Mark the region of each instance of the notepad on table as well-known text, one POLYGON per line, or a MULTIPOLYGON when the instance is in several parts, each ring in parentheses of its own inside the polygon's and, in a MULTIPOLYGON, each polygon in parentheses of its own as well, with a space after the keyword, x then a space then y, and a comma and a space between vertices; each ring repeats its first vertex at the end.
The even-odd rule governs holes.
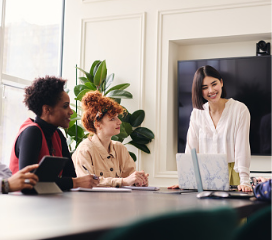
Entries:
POLYGON ((122 188, 108 187, 100 187, 88 188, 84 188, 80 187, 78 188, 74 188, 70 190, 72 191, 76 191, 93 192, 131 192, 131 189, 122 188))
POLYGON ((161 188, 157 187, 153 187, 149 186, 150 187, 144 187, 130 186, 124 186, 121 188, 126 189, 136 190, 151 191, 157 191, 161 188))

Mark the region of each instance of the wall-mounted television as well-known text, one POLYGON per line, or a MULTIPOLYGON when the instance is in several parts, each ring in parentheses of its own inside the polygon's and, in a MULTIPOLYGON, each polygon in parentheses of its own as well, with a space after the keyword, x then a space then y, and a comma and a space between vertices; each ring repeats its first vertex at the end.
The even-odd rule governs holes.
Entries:
POLYGON ((250 133, 250 140, 251 154, 256 155, 271 156, 271 56, 255 56, 253 57, 245 57, 225 58, 198 60, 178 61, 178 100, 179 104, 178 108, 178 152, 184 152, 185 150, 187 132, 189 127, 190 115, 193 108, 192 107, 191 91, 193 78, 195 72, 200 66, 209 65, 218 70, 222 77, 227 94, 227 98, 232 98, 244 103, 248 108, 251 114, 250 133))

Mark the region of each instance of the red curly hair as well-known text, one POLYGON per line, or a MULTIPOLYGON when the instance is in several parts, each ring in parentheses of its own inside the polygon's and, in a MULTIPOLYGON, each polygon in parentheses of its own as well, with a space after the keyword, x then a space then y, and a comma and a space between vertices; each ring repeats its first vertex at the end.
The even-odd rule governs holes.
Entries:
POLYGON ((108 97, 103 96, 99 91, 90 91, 85 94, 81 101, 83 110, 84 110, 82 117, 82 123, 86 130, 92 133, 96 133, 96 129, 94 125, 96 121, 101 121, 101 120, 105 114, 108 114, 110 118, 114 117, 117 114, 123 114, 124 110, 124 108, 112 99, 108 97))

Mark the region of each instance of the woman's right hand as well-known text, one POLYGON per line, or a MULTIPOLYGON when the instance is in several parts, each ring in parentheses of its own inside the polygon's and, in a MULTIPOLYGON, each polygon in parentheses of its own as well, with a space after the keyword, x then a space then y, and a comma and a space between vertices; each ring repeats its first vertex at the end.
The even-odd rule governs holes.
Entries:
POLYGON ((98 179, 94 179, 94 176, 92 175, 88 175, 84 176, 75 178, 73 178, 73 188, 79 188, 77 187, 87 188, 91 188, 95 187, 99 184, 100 180, 98 179))
POLYGON ((123 178, 123 184, 121 185, 126 186, 130 186, 134 184, 138 186, 147 186, 148 184, 148 175, 147 177, 144 171, 136 171, 132 173, 132 174, 125 178, 123 178))
POLYGON ((167 188, 169 189, 179 189, 179 185, 174 185, 169 187, 167 188))

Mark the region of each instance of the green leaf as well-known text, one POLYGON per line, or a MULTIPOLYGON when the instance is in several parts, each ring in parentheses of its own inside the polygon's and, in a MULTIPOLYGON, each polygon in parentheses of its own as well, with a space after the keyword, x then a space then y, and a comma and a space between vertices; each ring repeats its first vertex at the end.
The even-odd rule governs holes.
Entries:
POLYGON ((145 117, 145 113, 144 110, 139 110, 135 111, 135 112, 131 114, 130 119, 130 123, 133 127, 137 127, 137 126, 141 125, 141 124, 143 121, 145 117))
POLYGON ((100 60, 95 60, 97 61, 94 61, 90 69, 90 73, 93 78, 101 62, 100 60))
POLYGON ((105 84, 105 90, 107 90, 113 81, 114 79, 115 74, 114 73, 110 74, 106 79, 105 84))
POLYGON ((119 98, 112 98, 113 100, 119 104, 121 103, 121 99, 119 98))
POLYGON ((85 89, 83 90, 79 93, 75 99, 76 100, 77 100, 81 101, 83 97, 87 92, 92 91, 89 89, 85 89))
POLYGON ((93 78, 92 78, 91 74, 82 69, 78 67, 75 67, 78 69, 83 72, 86 76, 88 80, 88 81, 93 82, 93 78))
POLYGON ((120 84, 113 87, 108 90, 105 94, 106 96, 110 91, 117 90, 123 90, 130 86, 130 84, 128 83, 124 83, 126 84, 120 84))
POLYGON ((123 123, 120 125, 120 132, 117 136, 119 137, 117 138, 123 138, 123 139, 127 137, 128 137, 129 134, 127 133, 125 127, 123 123))
POLYGON ((79 77, 79 78, 82 82, 84 85, 87 81, 88 82, 90 81, 85 77, 79 77))
POLYGON ((139 144, 133 141, 129 141, 131 142, 128 142, 128 144, 132 145, 141 150, 149 154, 150 152, 150 151, 147 146, 143 144, 139 144))
POLYGON ((85 85, 78 85, 74 87, 74 92, 75 96, 78 96, 79 93, 85 89, 87 89, 89 88, 85 85))
POLYGON ((134 153, 129 151, 130 156, 131 156, 134 161, 135 162, 136 162, 137 158, 135 154, 134 153))
POLYGON ((95 91, 96 89, 95 85, 93 83, 89 82, 85 83, 85 85, 86 86, 91 90, 95 91))
POLYGON ((74 125, 72 127, 68 129, 68 134, 71 136, 75 136, 76 138, 76 133, 79 140, 80 137, 81 138, 83 138, 84 134, 84 130, 81 126, 77 125, 78 126, 74 125), (76 131, 77 128, 77 132, 76 131))
POLYGON ((147 128, 143 127, 139 127, 137 128, 130 134, 134 141, 134 137, 136 139, 148 139, 150 142, 153 138, 154 140, 154 133, 150 130, 147 128))
POLYGON ((107 74, 106 61, 104 60, 105 61, 101 62, 94 76, 94 82, 95 86, 101 86, 101 84, 105 81, 107 74))
POLYGON ((118 137, 115 135, 116 136, 112 136, 111 139, 111 140, 118 141, 118 137))
POLYGON ((73 113, 70 118, 69 127, 68 128, 72 127, 75 123, 76 121, 75 117, 76 119, 77 117, 77 113, 73 110, 72 109, 73 113))
POLYGON ((130 92, 122 90, 114 90, 112 91, 111 91, 106 95, 107 97, 116 98, 126 99, 130 99, 132 98, 132 94, 130 92))
POLYGON ((132 125, 131 127, 130 123, 124 122, 122 122, 121 126, 124 127, 125 130, 128 136, 129 135, 133 132, 132 125))

